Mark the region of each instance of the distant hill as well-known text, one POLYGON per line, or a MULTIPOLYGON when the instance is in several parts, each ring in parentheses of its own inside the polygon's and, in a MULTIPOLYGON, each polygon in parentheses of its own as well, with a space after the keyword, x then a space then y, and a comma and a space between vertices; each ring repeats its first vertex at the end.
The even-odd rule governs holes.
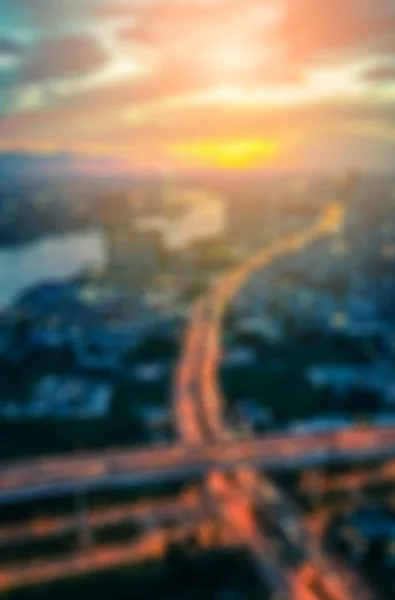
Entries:
POLYGON ((130 172, 130 165, 124 160, 106 156, 100 157, 81 155, 64 152, 49 154, 21 153, 0 153, 0 178, 28 178, 51 177, 76 176, 104 176, 118 174, 127 176, 130 172))

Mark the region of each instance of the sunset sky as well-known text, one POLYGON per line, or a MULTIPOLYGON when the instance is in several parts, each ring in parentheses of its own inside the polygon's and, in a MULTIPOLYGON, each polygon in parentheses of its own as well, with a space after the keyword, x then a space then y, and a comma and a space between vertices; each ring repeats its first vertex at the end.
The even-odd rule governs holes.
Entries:
POLYGON ((270 167, 277 168, 323 168, 336 169, 352 166, 368 169, 385 169, 395 166, 395 0, 0 0, 0 152, 26 151, 43 154, 63 151, 120 158, 137 171, 171 165, 181 169, 270 167))

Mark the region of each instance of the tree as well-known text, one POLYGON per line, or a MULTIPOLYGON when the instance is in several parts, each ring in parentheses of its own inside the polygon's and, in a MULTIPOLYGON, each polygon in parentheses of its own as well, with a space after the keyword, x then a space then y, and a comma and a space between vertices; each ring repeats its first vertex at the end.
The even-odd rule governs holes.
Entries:
POLYGON ((143 340, 136 350, 136 359, 151 361, 149 360, 172 359, 177 355, 178 349, 178 344, 174 337, 169 335, 152 333, 143 340))

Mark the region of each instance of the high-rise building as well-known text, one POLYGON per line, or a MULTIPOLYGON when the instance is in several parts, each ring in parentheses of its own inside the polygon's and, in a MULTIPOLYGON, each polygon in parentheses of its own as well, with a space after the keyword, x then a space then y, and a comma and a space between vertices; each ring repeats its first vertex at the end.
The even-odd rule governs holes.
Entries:
POLYGON ((161 199, 162 209, 161 213, 164 218, 177 221, 188 209, 187 202, 183 189, 178 186, 176 182, 175 172, 170 167, 162 171, 162 178, 160 195, 161 199))
POLYGON ((360 179, 359 174, 357 170, 352 168, 348 168, 342 177, 341 183, 341 187, 340 191, 342 196, 342 200, 346 201, 350 200, 354 193, 356 189, 360 179))
POLYGON ((158 267, 160 248, 160 241, 157 234, 139 229, 138 224, 138 218, 133 202, 127 197, 107 197, 100 202, 100 219, 103 229, 106 248, 106 261, 109 273, 113 276, 124 281, 138 282, 147 279, 155 273, 158 267))
POLYGON ((133 233, 134 226, 132 210, 126 198, 122 196, 110 196, 102 199, 99 204, 99 218, 104 234, 106 254, 106 265, 112 270, 122 266, 128 254, 129 246, 133 233))
POLYGON ((173 170, 169 168, 162 171, 162 179, 161 183, 162 187, 161 192, 162 203, 164 211, 165 211, 173 205, 175 201, 176 192, 175 183, 175 179, 173 170))

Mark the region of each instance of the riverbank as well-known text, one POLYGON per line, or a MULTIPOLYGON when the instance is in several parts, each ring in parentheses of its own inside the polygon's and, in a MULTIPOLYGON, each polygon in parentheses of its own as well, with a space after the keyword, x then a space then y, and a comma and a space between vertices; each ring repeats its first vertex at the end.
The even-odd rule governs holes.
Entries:
POLYGON ((0 308, 4 308, 11 303, 18 294, 26 288, 46 279, 60 279, 69 277, 83 268, 95 265, 102 265, 104 260, 104 246, 101 233, 97 230, 48 236, 32 243, 15 246, 0 247, 0 308))

